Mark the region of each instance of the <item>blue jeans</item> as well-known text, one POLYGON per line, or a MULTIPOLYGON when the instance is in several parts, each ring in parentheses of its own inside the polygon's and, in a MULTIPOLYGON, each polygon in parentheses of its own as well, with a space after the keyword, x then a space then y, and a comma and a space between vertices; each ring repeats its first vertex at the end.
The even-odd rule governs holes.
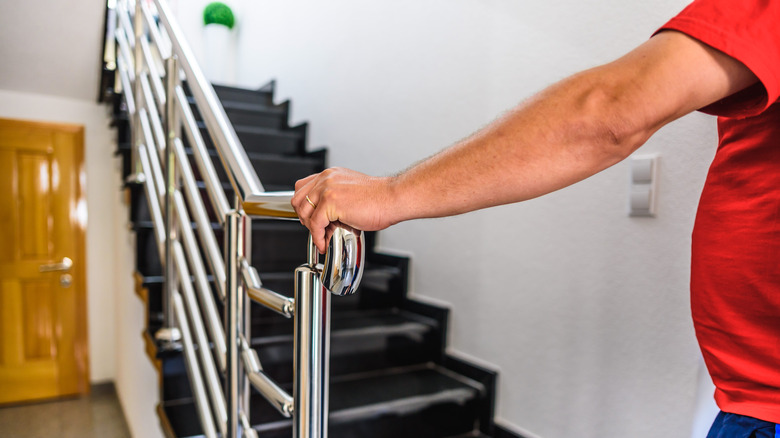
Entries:
POLYGON ((720 412, 716 418, 706 438, 780 438, 780 425, 746 416, 736 414, 720 412))

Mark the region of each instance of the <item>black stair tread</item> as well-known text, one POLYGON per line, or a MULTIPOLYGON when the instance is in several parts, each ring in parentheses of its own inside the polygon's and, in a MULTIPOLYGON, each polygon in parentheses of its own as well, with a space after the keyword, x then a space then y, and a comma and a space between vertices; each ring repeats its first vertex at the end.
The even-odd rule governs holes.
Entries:
POLYGON ((227 102, 247 102, 262 105, 270 108, 276 106, 273 100, 273 92, 264 90, 253 90, 227 86, 215 85, 214 88, 220 101, 224 104, 227 102))
MULTIPOLYGON (((435 320, 427 318, 397 309, 380 309, 370 311, 333 312, 331 323, 331 338, 343 338, 374 335, 389 336, 399 334, 423 334, 435 328, 437 324, 435 320)), ((293 341, 293 324, 288 320, 258 318, 252 326, 252 346, 255 347, 278 343, 288 343, 293 341)))
MULTIPOLYGON (((364 375, 355 375, 331 380, 329 403, 329 420, 330 428, 337 427, 341 424, 350 423, 383 416, 405 416, 441 404, 462 405, 479 397, 485 389, 479 383, 455 374, 439 366, 430 364, 421 366, 390 370, 364 375)), ((263 437, 265 432, 277 437, 280 430, 289 430, 291 420, 285 419, 260 396, 257 392, 253 391, 250 405, 253 428, 263 437)), ((164 401, 162 405, 173 425, 182 436, 196 436, 197 421, 192 398, 181 399, 164 401)), ((462 437, 475 436, 466 434, 462 437)))
MULTIPOLYGON (((247 133, 248 134, 260 134, 268 136, 283 137, 298 140, 303 139, 303 133, 295 131, 288 131, 277 129, 258 126, 238 125, 233 127, 237 134, 247 133)), ((205 129, 206 127, 205 122, 197 122, 198 128, 205 129)))
MULTIPOLYGON (((305 155, 301 156, 292 156, 270 152, 268 153, 252 151, 246 151, 248 158, 253 159, 272 161, 298 163, 306 162, 319 164, 323 161, 321 157, 317 156, 309 156, 305 155)), ((207 150, 213 162, 215 160, 219 160, 218 152, 213 148, 208 148, 207 150)), ((189 156, 193 155, 192 149, 188 147, 185 148, 185 153, 189 156)))
MULTIPOLYGON (((363 374, 335 377, 330 380, 329 423, 346 422, 379 415, 398 414, 407 414, 425 409, 433 405, 443 403, 463 404, 478 397, 485 389, 480 383, 456 374, 435 364, 423 364, 425 365, 386 370, 363 374)), ((279 414, 258 394, 254 392, 252 403, 253 416, 252 421, 254 428, 260 432, 286 426, 290 420, 280 420, 279 414)))
POLYGON ((396 409, 407 413, 416 406, 420 409, 439 402, 464 402, 479 395, 485 388, 479 383, 456 374, 437 365, 429 364, 422 367, 384 371, 364 376, 347 376, 331 379, 331 417, 382 412, 391 412, 396 409))
MULTIPOLYGON (((221 102, 225 110, 234 110, 249 111, 272 115, 284 115, 285 111, 284 107, 280 105, 269 106, 261 103, 230 100, 222 100, 221 102)), ((187 96, 188 103, 192 105, 196 103, 195 98, 191 96, 187 96)))

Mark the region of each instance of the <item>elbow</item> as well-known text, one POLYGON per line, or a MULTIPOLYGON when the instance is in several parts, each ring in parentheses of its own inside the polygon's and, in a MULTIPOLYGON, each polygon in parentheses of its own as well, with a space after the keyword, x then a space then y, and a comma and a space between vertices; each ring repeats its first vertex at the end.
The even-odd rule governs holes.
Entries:
POLYGON ((614 164, 626 158, 639 148, 648 140, 652 133, 650 131, 636 125, 624 119, 623 115, 618 115, 611 121, 606 121, 600 141, 602 153, 614 164))
POLYGON ((631 93, 624 93, 619 86, 604 86, 603 84, 594 86, 585 92, 578 105, 582 124, 587 127, 587 137, 584 142, 591 149, 591 153, 600 160, 605 168, 623 160, 645 143, 657 128, 646 122, 645 112, 640 102, 631 102, 631 93))

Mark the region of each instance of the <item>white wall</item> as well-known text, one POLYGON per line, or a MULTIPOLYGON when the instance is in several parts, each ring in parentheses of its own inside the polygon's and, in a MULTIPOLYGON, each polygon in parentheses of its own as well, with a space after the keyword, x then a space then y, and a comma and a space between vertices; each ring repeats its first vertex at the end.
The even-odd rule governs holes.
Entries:
POLYGON ((114 324, 114 271, 113 224, 114 220, 113 199, 118 196, 119 181, 112 170, 112 154, 115 149, 115 135, 109 127, 109 120, 105 107, 89 101, 0 90, 0 117, 38 121, 78 124, 85 126, 85 158, 88 223, 86 236, 88 329, 91 382, 99 382, 113 379, 115 363, 114 324))
MULTIPOLYGON (((143 302, 135 293, 133 279, 135 268, 135 234, 128 231, 129 219, 128 209, 123 200, 117 197, 112 206, 117 213, 113 224, 114 237, 112 241, 115 257, 113 261, 117 274, 113 286, 116 293, 116 319, 112 322, 116 328, 116 342, 118 346, 116 353, 116 371, 115 382, 127 423, 134 438, 163 438, 156 407, 160 401, 159 392, 159 375, 152 365, 145 351, 145 345, 141 335, 145 329, 146 314, 143 302)), ((121 182, 121 170, 113 175, 114 181, 121 182)))
MULTIPOLYGON (((549 438, 686 437, 690 434, 696 398, 699 357, 689 315, 688 283, 690 235, 697 201, 716 141, 714 120, 696 113, 663 129, 640 151, 661 153, 658 218, 627 218, 628 168, 624 162, 586 181, 545 198, 448 219, 408 222, 381 233, 381 248, 411 255, 413 260, 412 294, 422 299, 448 303, 452 309, 450 351, 491 363, 500 370, 498 413, 501 422, 549 438)), ((552 0, 541 2, 447 0, 421 2, 408 0, 259 2, 232 0, 238 11, 238 83, 254 87, 276 77, 279 99, 293 98, 293 121, 310 120, 311 146, 330 145, 332 165, 347 166, 373 174, 393 173, 473 132, 540 88, 581 69, 613 59, 647 39, 657 27, 686 5, 686 0, 552 0)), ((182 26, 199 54, 201 1, 177 3, 182 26)))

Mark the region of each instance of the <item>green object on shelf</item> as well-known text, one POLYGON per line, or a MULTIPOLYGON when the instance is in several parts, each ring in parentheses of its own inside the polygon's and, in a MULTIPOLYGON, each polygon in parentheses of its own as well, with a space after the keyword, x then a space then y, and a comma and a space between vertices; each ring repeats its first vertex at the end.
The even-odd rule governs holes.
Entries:
POLYGON ((234 27, 235 19, 232 11, 229 6, 221 2, 212 2, 206 6, 203 13, 204 25, 213 24, 218 24, 223 25, 231 29, 234 27))

